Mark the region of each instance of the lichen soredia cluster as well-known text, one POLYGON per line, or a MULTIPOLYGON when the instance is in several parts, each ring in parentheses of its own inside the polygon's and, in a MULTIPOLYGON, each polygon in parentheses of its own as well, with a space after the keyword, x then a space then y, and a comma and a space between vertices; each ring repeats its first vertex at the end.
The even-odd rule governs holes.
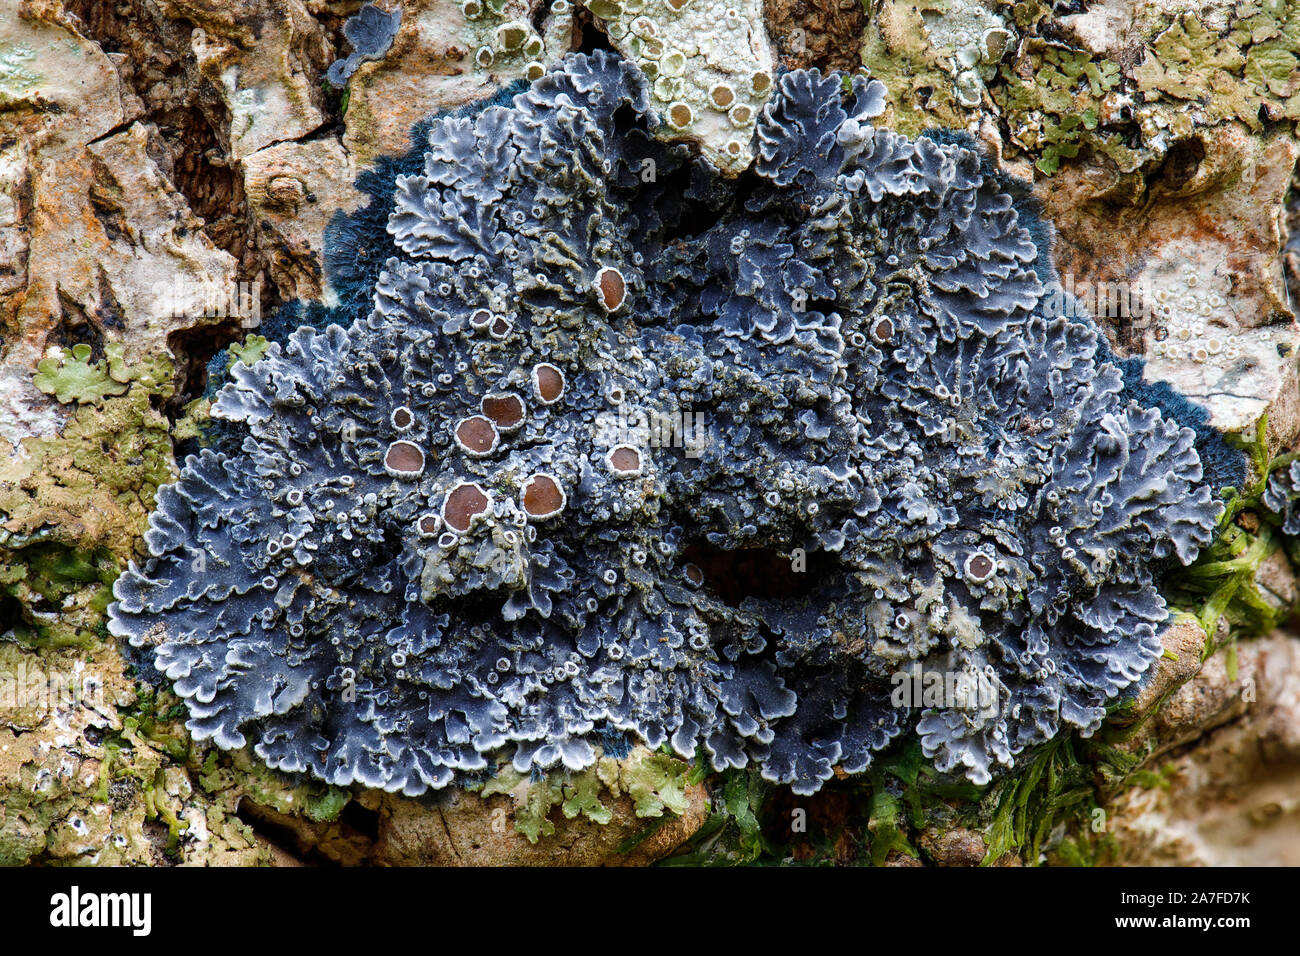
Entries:
POLYGON ((1129 399, 1091 324, 1044 313, 1047 260, 1008 184, 960 137, 905 138, 868 122, 884 108, 881 84, 799 71, 782 75, 757 125, 753 168, 730 180, 682 146, 661 144, 646 79, 627 61, 600 53, 571 56, 507 104, 433 121, 422 173, 397 177, 387 230, 397 249, 375 284, 372 308, 346 328, 300 329, 254 365, 236 365, 213 410, 238 436, 188 459, 179 481, 161 491, 146 540, 151 558, 118 579, 111 631, 145 647, 190 707, 190 731, 230 749, 248 744, 272 767, 415 794, 512 760, 518 770, 590 766, 604 741, 634 738, 722 768, 757 765, 768 778, 811 793, 838 769, 859 773, 891 738, 914 728, 938 768, 978 780, 1065 728, 1096 729, 1109 702, 1161 654, 1156 629, 1168 612, 1152 581, 1161 562, 1189 561, 1209 539, 1220 508, 1205 486, 1192 432, 1129 399), (890 676, 911 665, 982 676, 997 694, 993 708, 904 710, 890 706, 890 676), (697 449, 598 443, 592 422, 621 403, 650 414, 690 407, 709 431, 697 449), (810 556, 799 587, 730 596, 710 575, 722 555, 759 551, 810 556))

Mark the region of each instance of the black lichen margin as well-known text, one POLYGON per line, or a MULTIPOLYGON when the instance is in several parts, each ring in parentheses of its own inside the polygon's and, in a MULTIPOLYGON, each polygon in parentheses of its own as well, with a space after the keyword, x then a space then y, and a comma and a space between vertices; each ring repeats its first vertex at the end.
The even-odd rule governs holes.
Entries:
POLYGON ((754 168, 726 181, 682 147, 659 144, 644 77, 614 55, 573 55, 507 104, 432 122, 422 168, 398 175, 368 310, 347 327, 301 328, 254 366, 237 365, 212 410, 244 431, 239 449, 190 456, 177 483, 162 490, 146 538, 151 557, 117 581, 110 630, 154 651, 156 664, 188 704, 195 736, 254 749, 271 767, 416 794, 480 771, 505 747, 519 770, 589 766, 603 742, 626 735, 723 768, 757 765, 768 779, 815 792, 837 767, 855 774, 894 736, 915 727, 927 757, 978 782, 1068 726, 1092 733, 1113 698, 1161 654, 1155 628, 1168 616, 1150 569, 1171 557, 1187 563, 1210 538, 1220 507, 1204 483, 1192 431, 1128 399, 1117 367, 1096 361, 1100 337, 1090 322, 1044 313, 1047 256, 1006 189, 969 146, 928 137, 913 141, 868 123, 884 109, 882 84, 799 71, 783 75, 758 127, 754 168), (692 553, 783 553, 811 580, 726 604, 692 553), (968 678, 985 699, 894 707, 894 675, 910 667, 968 678), (643 416, 658 413, 703 429, 682 448, 648 435, 643 416))

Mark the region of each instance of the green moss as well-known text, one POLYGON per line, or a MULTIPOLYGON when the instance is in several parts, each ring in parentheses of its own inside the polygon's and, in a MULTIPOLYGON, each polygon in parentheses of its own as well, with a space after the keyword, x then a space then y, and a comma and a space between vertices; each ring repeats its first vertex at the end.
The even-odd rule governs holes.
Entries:
POLYGON ((780 856, 780 849, 771 845, 764 835, 758 816, 775 788, 754 770, 730 770, 716 777, 711 793, 711 813, 700 828, 678 853, 659 864, 670 866, 688 866, 747 865, 761 862, 774 863, 780 856))
POLYGON ((1207 641, 1206 658, 1226 642, 1264 634, 1281 624, 1295 610, 1265 596, 1256 578, 1263 563, 1282 551, 1293 564, 1300 558, 1300 543, 1282 533, 1279 520, 1260 503, 1271 472, 1290 464, 1297 456, 1293 452, 1270 458, 1267 443, 1267 416, 1261 416, 1255 435, 1248 441, 1233 439, 1246 453, 1253 472, 1245 489, 1224 488, 1225 510, 1212 545, 1202 550, 1193 564, 1172 574, 1165 582, 1164 591, 1174 608, 1195 617, 1212 640, 1207 641), (1226 618, 1229 636, 1225 641, 1215 644, 1221 618, 1226 618))
POLYGON ((872 834, 871 849, 871 863, 878 866, 886 862, 891 852, 898 852, 917 859, 918 853, 907 839, 903 828, 902 817, 903 802, 900 794, 887 784, 883 769, 872 773, 871 799, 869 805, 869 829, 872 834))
POLYGON ((336 821, 342 810, 351 799, 351 794, 347 791, 328 785, 320 794, 310 794, 306 802, 304 812, 308 819, 318 823, 336 821))
POLYGON ((987 847, 983 865, 995 863, 1014 850, 1020 851, 1026 865, 1038 865, 1047 840, 1058 823, 1066 816, 1077 818, 1085 811, 1096 807, 1097 796, 1091 781, 1091 768, 1076 757, 1074 735, 1062 735, 1043 747, 1025 770, 993 785, 987 798, 995 807, 992 821, 985 831, 987 847))

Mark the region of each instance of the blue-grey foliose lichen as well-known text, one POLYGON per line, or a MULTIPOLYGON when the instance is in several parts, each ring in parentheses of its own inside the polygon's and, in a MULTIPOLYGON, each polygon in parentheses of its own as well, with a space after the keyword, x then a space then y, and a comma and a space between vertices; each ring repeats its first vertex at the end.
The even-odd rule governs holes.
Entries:
POLYGON ((1288 535, 1300 535, 1300 460, 1295 460, 1271 472, 1262 497, 1264 505, 1282 519, 1282 531, 1288 535))
POLYGON ((859 773, 891 738, 915 728, 938 768, 986 781, 996 765, 1070 727, 1095 730, 1110 702, 1162 653, 1155 631, 1168 614, 1152 575, 1171 560, 1191 561, 1218 517, 1190 431, 1132 400, 1090 322, 1047 314, 1047 238, 1015 190, 961 137, 906 138, 869 122, 884 109, 881 84, 799 71, 783 75, 757 126, 755 166, 729 180, 679 146, 660 144, 645 79, 624 60, 572 55, 508 104, 432 122, 422 171, 398 177, 385 240, 395 243, 364 313, 347 328, 300 329, 253 366, 237 364, 212 413, 237 427, 241 440, 189 458, 178 483, 161 490, 147 537, 150 559, 118 580, 111 630, 147 648, 191 710, 190 731, 230 749, 248 743, 273 767, 415 794, 482 770, 502 747, 519 770, 592 764, 601 742, 624 733, 723 768, 758 764, 768 778, 811 793, 839 769, 859 773), (893 707, 892 676, 911 666, 980 678, 996 695, 990 707, 893 707), (716 576, 735 555, 780 555, 788 580, 744 592, 716 576), (686 414, 705 434, 685 447, 645 440, 640 413, 686 414), (607 426, 620 407, 632 434, 607 426))
POLYGON ((382 59, 391 47, 401 23, 402 9, 399 5, 392 13, 387 13, 372 3, 366 3, 359 12, 344 23, 343 32, 353 48, 353 52, 331 64, 327 71, 327 79, 333 86, 343 87, 363 61, 382 59))

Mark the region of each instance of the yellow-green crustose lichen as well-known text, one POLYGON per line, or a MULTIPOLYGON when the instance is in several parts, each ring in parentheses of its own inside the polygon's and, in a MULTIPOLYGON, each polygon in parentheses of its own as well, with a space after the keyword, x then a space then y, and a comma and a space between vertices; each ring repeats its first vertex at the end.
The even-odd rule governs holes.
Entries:
POLYGON ((953 78, 954 93, 958 102, 965 107, 978 107, 981 103, 985 83, 995 75, 999 61, 1016 38, 1014 32, 1004 20, 980 3, 966 0, 953 0, 943 12, 933 9, 923 10, 922 15, 930 42, 945 62, 953 78))
POLYGON ((11 98, 17 98, 27 93, 41 81, 41 75, 33 69, 37 56, 35 49, 25 42, 0 44, 0 106, 11 98))
MULTIPOLYGON (((548 57, 548 45, 545 38, 535 29, 531 21, 529 4, 523 0, 463 0, 460 7, 467 24, 462 38, 470 45, 473 62, 477 68, 498 73, 521 74, 531 80, 541 75, 548 57)), ((551 59, 567 50, 567 34, 562 30, 564 17, 553 17, 549 30, 558 49, 550 50, 551 59)), ((567 25, 571 34, 571 16, 567 25)))
POLYGON ((1247 3, 1236 5, 1230 13, 1226 33, 1207 26, 1195 11, 1186 11, 1174 18, 1151 42, 1146 59, 1131 72, 1145 99, 1165 98, 1185 102, 1199 122, 1211 123, 1234 117, 1253 129, 1261 129, 1263 118, 1274 120, 1300 120, 1300 1, 1278 2, 1247 3))
POLYGON ((35 386, 72 408, 60 434, 26 438, 17 449, 0 442, 0 595, 11 601, 8 635, 39 646, 84 645, 101 629, 111 583, 135 550, 158 486, 173 479, 173 462, 166 418, 153 406, 153 398, 170 394, 172 363, 164 358, 127 368, 120 343, 109 343, 100 360, 93 360, 90 345, 51 349, 33 377, 35 386))
POLYGON ((1107 54, 1085 49, 1067 18, 1053 16, 1051 5, 1034 0, 1021 3, 988 0, 982 5, 960 0, 884 1, 874 3, 862 50, 864 65, 890 89, 895 128, 912 135, 932 126, 972 126, 988 115, 1003 122, 1005 146, 1029 159, 1043 175, 1053 175, 1061 163, 1087 147, 1110 158, 1120 170, 1131 171, 1163 156, 1171 145, 1200 128, 1235 119, 1256 132, 1266 123, 1300 120, 1300 3, 1295 0, 1241 4, 1210 10, 1172 10, 1150 3, 1137 4, 1124 28, 1133 40, 1107 54))

